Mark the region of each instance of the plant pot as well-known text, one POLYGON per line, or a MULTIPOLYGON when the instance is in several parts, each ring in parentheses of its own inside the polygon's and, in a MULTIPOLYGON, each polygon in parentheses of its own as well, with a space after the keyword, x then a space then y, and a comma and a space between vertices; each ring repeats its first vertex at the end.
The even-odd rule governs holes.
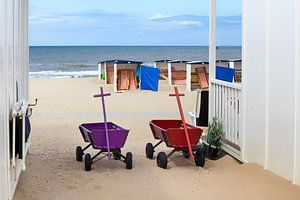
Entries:
POLYGON ((209 159, 214 160, 216 159, 219 153, 220 148, 213 145, 211 145, 207 143, 206 138, 203 138, 203 145, 204 145, 203 147, 205 152, 205 156, 209 159))

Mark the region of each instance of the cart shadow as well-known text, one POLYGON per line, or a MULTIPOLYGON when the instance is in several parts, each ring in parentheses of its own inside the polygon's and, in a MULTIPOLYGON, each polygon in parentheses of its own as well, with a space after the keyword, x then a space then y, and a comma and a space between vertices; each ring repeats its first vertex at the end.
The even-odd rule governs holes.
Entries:
MULTIPOLYGON (((167 169, 171 169, 175 167, 179 167, 190 168, 208 169, 213 168, 210 162, 211 162, 210 160, 206 159, 205 158, 205 163, 204 167, 199 167, 195 165, 195 161, 191 159, 187 158, 185 158, 181 155, 179 154, 178 154, 171 156, 168 160, 168 164, 167 169)), ((157 159, 155 158, 154 158, 155 160, 157 159)))
MULTIPOLYGON (((175 164, 176 166, 181 167, 196 167, 195 164, 195 162, 193 160, 185 158, 181 155, 179 154, 177 154, 175 155, 169 159, 169 162, 171 162, 175 164)), ((204 169, 210 169, 214 168, 213 162, 221 159, 226 156, 232 156, 225 152, 226 151, 221 150, 214 159, 211 159, 206 157, 205 160, 205 164, 203 168, 204 169)), ((233 157, 235 160, 236 160, 235 158, 233 157)), ((239 161, 237 160, 239 162, 241 161, 239 161)))
MULTIPOLYGON (((94 161, 91 167, 91 171, 86 171, 87 173, 91 172, 95 172, 106 173, 112 171, 112 169, 117 171, 122 170, 130 171, 134 169, 134 167, 133 165, 133 169, 130 170, 126 169, 126 164, 123 162, 118 160, 110 159, 110 160, 106 158, 104 159, 94 161)), ((85 171, 85 163, 84 159, 82 162, 77 162, 77 165, 72 167, 75 168, 76 166, 76 170, 80 170, 85 171)))

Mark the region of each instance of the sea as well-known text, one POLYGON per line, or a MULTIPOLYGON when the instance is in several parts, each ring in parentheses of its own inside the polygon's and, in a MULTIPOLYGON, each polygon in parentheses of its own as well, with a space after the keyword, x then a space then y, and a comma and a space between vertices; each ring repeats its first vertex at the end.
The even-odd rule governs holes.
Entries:
MULTIPOLYGON (((108 60, 123 60, 140 61, 144 63, 144 65, 153 66, 155 60, 174 60, 197 61, 208 61, 209 57, 209 48, 206 46, 32 46, 29 48, 30 78, 67 78, 90 77, 97 76, 98 62, 108 60)), ((223 46, 217 48, 217 59, 241 59, 241 47, 233 46, 223 46)))

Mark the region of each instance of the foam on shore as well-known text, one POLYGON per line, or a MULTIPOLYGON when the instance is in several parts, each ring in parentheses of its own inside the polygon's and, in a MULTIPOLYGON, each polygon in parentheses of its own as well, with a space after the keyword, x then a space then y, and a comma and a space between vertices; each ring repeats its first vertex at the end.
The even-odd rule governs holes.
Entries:
POLYGON ((89 77, 93 77, 98 76, 98 71, 40 71, 36 72, 29 72, 30 78, 76 78, 89 77))

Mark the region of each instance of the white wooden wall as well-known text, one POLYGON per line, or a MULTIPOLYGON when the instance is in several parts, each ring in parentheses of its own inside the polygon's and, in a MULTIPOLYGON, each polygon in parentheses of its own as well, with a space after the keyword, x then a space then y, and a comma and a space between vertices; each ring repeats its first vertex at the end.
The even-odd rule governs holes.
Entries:
POLYGON ((299 108, 300 104, 299 91, 300 88, 299 81, 300 76, 299 71, 299 50, 300 46, 299 41, 299 23, 300 17, 296 10, 300 5, 299 0, 244 0, 243 11, 243 95, 244 131, 243 157, 245 161, 257 163, 263 166, 267 169, 300 185, 300 163, 299 159, 300 155, 299 108))
POLYGON ((295 159, 294 168, 294 175, 293 179, 295 184, 296 182, 299 186, 300 184, 300 90, 300 39, 300 13, 298 8, 300 8, 300 1, 296 0, 295 1, 294 11, 295 13, 295 66, 295 73, 296 79, 295 77, 296 82, 295 87, 295 101, 297 102, 295 110, 296 113, 295 118, 295 133, 297 133, 295 138, 294 149, 294 161, 295 159))
POLYGON ((257 163, 264 166, 265 148, 265 144, 266 118, 265 112, 260 112, 266 110, 266 103, 267 99, 266 94, 266 80, 267 76, 266 57, 266 33, 265 35, 266 18, 265 14, 266 10, 266 5, 260 0, 244 0, 243 11, 243 65, 244 65, 242 75, 243 79, 244 109, 244 122, 243 126, 244 140, 245 141, 243 147, 244 153, 243 158, 248 161, 257 163), (255 12, 257 15, 252 16, 255 12))
POLYGON ((7 86, 6 77, 6 67, 4 67, 5 61, 6 63, 5 54, 5 32, 3 31, 5 28, 5 14, 4 16, 5 6, 3 0, 1 0, 0 3, 0 92, 0 147, 0 183, 0 199, 7 199, 8 195, 8 189, 9 187, 7 183, 8 181, 8 170, 7 172, 8 165, 7 150, 6 152, 7 147, 8 135, 7 136, 8 128, 8 111, 7 104, 8 104, 6 96, 5 97, 6 91, 6 84, 7 86))
POLYGON ((0 200, 12 199, 14 191, 18 178, 13 175, 12 171, 9 171, 10 167, 10 163, 8 146, 9 140, 9 111, 12 105, 16 100, 16 81, 18 81, 19 95, 19 99, 26 98, 27 100, 28 94, 28 28, 27 30, 28 22, 28 0, 0 0, 0 181, 0 200), (12 179, 12 183, 8 181, 12 179))

